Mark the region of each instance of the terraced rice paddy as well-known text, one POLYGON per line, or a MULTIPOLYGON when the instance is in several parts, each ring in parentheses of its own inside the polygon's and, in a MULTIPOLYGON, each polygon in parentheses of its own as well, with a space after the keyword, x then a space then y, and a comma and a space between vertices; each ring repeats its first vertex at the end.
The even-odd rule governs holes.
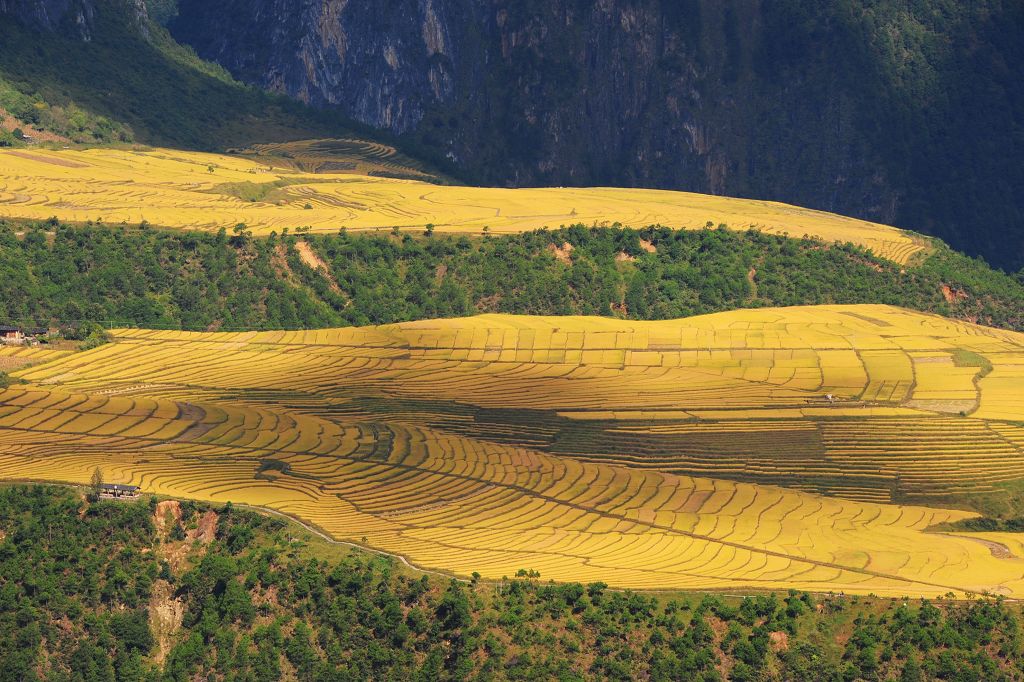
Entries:
POLYGON ((0 371, 7 372, 34 364, 59 358, 70 354, 73 351, 55 349, 48 346, 30 346, 14 345, 8 346, 0 345, 0 371))
POLYGON ((116 330, 116 343, 22 370, 27 383, 0 393, 0 477, 86 482, 98 464, 109 481, 130 482, 160 494, 262 505, 291 514, 335 536, 406 556, 415 565, 498 578, 529 567, 552 579, 601 580, 620 587, 725 589, 784 588, 903 595, 985 592, 1024 596, 1024 552, 994 552, 976 536, 925 532, 929 526, 970 516, 940 505, 949 496, 994 493, 1000 483, 1024 477, 1024 382, 1017 371, 1024 356, 1024 336, 882 306, 839 306, 734 312, 670 322, 630 322, 610 319, 491 316, 366 328, 274 333, 198 333, 116 330), (994 369, 982 378, 959 372, 917 383, 919 366, 962 366, 966 352, 986 359, 994 369), (971 405, 964 415, 948 412, 950 401, 971 405))
POLYGON ((362 175, 413 176, 426 179, 439 179, 427 171, 415 160, 399 152, 393 147, 379 143, 356 139, 321 139, 279 143, 258 144, 231 152, 273 167, 279 167, 309 173, 349 173, 362 175))
MULTIPOLYGON (((308 226, 312 231, 413 229, 420 231, 429 223, 442 232, 513 232, 580 223, 589 225, 615 223, 637 227, 658 224, 690 230, 723 223, 734 229, 754 229, 797 237, 808 235, 829 242, 850 242, 873 250, 878 255, 903 264, 926 247, 920 238, 891 227, 777 203, 656 190, 601 188, 500 189, 434 185, 422 181, 357 175, 319 175, 301 172, 295 168, 323 169, 328 153, 315 145, 303 151, 305 164, 268 166, 284 152, 271 146, 242 155, 214 155, 159 149, 144 151, 105 149, 47 151, 0 150, 0 216, 41 219, 53 216, 72 222, 99 220, 108 224, 143 222, 169 227, 214 230, 245 223, 256 235, 308 226)), ((355 163, 351 172, 378 172, 355 163)), ((391 163, 385 153, 378 163, 391 163)), ((396 161, 395 173, 406 168, 396 161)))

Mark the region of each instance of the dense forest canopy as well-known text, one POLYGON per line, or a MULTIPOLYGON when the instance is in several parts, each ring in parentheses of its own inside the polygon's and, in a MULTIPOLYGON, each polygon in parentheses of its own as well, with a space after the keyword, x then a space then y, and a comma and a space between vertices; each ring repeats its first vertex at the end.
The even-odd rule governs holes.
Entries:
POLYGON ((1021 276, 1012 277, 939 245, 921 264, 906 267, 878 258, 858 247, 716 228, 683 232, 655 226, 641 230, 576 226, 511 235, 471 237, 416 231, 324 235, 286 234, 264 239, 250 237, 243 226, 210 234, 122 226, 0 223, 0 284, 7 293, 0 301, 0 321, 35 323, 90 321, 102 324, 197 329, 277 329, 378 324, 490 312, 555 315, 585 314, 645 319, 668 319, 748 307, 841 303, 886 303, 1014 329, 1024 328, 1024 286, 1021 276))
POLYGON ((528 568, 493 585, 415 573, 387 557, 326 547, 277 519, 237 508, 144 498, 134 502, 95 501, 76 491, 49 486, 6 486, 0 494, 0 682, 187 682, 200 679, 232 682, 390 680, 436 681, 441 680, 801 680, 812 682, 897 679, 907 682, 929 679, 987 682, 1016 679, 1022 675, 1021 607, 998 600, 953 601, 897 600, 798 593, 724 597, 687 593, 654 595, 615 591, 602 583, 553 585, 528 568))

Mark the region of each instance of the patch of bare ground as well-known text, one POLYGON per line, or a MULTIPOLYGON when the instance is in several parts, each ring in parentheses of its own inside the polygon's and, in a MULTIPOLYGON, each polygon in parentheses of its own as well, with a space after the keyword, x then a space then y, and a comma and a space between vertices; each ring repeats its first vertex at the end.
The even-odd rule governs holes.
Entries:
POLYGON ((953 304, 965 300, 969 298, 968 294, 964 291, 951 288, 948 284, 941 284, 940 289, 942 294, 947 303, 953 304))
POLYGON ((0 371, 11 371, 23 368, 38 361, 30 358, 25 358, 14 356, 5 356, 0 358, 0 371))
POLYGON ((181 521, 182 513, 180 503, 176 500, 166 500, 158 502, 154 514, 154 523, 158 535, 161 540, 166 540, 170 532, 172 524, 179 524, 181 521))
POLYGON ((657 249, 652 242, 644 239, 640 239, 639 241, 641 248, 645 251, 649 253, 656 253, 657 249))
POLYGON ((332 291, 339 294, 342 293, 340 288, 336 281, 330 273, 330 269, 320 256, 313 249, 307 241, 299 240, 295 246, 298 254, 303 263, 321 275, 327 282, 332 291))
POLYGON ((200 518, 196 529, 188 531, 187 536, 188 540, 201 543, 203 545, 209 545, 215 539, 218 519, 217 513, 211 510, 207 510, 200 518))
POLYGON ((287 246, 280 242, 276 247, 271 258, 271 263, 277 273, 290 284, 297 286, 302 286, 288 264, 287 257, 287 246))
POLYGON ((1001 543, 978 537, 974 537, 967 535, 958 534, 954 536, 960 538, 964 538, 984 545, 990 552, 993 557, 1000 559, 1017 559, 1018 557, 1012 553, 1008 547, 1001 543))
POLYGON ((787 632, 781 631, 774 631, 769 634, 769 637, 772 649, 777 652, 789 650, 789 636, 787 632))
POLYGON ((252 598, 253 604, 258 608, 262 606, 267 606, 271 612, 276 612, 280 610, 281 606, 278 595, 277 585, 271 585, 263 590, 254 590, 252 598))
MULTIPOLYGON (((728 626, 726 622, 716 616, 706 616, 706 620, 713 633, 713 641, 715 648, 721 650, 723 641, 728 631, 728 626)), ((727 657, 723 657, 718 659, 716 666, 718 672, 722 679, 730 679, 730 673, 733 666, 734 662, 727 657)))
POLYGON ((627 253, 621 251, 616 253, 615 258, 615 262, 636 262, 637 258, 627 253))
POLYGON ((498 312, 500 301, 501 303, 502 298, 501 294, 494 294, 490 296, 483 297, 477 302, 476 307, 477 311, 481 313, 490 312, 498 312))
POLYGON ((67 159, 19 151, 10 151, 10 155, 42 163, 52 164, 53 165, 72 168, 87 168, 87 164, 71 161, 67 159))
POLYGON ((10 132, 20 128, 22 132, 41 142, 69 142, 69 139, 51 132, 38 129, 17 119, 4 109, 0 107, 0 129, 10 132))
MULTIPOLYGON (((158 503, 154 512, 153 519, 159 542, 157 550, 157 555, 168 563, 172 572, 176 574, 181 572, 185 566, 193 549, 193 539, 186 535, 186 539, 174 542, 170 539, 173 529, 181 525, 182 521, 182 510, 180 504, 177 500, 166 500, 158 503)), ((195 530, 189 534, 195 534, 195 530)))
POLYGON ((571 255, 574 249, 573 245, 570 243, 563 243, 560 247, 550 243, 547 248, 558 261, 571 266, 572 260, 571 255))
POLYGON ((156 641, 156 645, 153 655, 154 662, 162 666, 174 645, 175 636, 182 626, 185 609, 185 605, 181 600, 174 597, 174 590, 170 583, 162 579, 158 579, 153 583, 149 605, 150 628, 156 641))

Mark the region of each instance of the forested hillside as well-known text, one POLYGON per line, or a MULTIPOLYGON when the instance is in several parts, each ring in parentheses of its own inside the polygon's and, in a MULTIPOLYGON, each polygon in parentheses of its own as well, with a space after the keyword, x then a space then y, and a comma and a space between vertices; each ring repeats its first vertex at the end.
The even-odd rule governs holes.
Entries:
MULTIPOLYGON (((192 49, 178 44, 163 28, 148 18, 145 2, 122 0, 84 0, 78 3, 49 3, 44 0, 27 0, 0 5, 0 120, 9 117, 6 128, 21 126, 26 133, 43 132, 34 141, 65 141, 94 144, 134 142, 189 149, 218 150, 257 143, 331 137, 367 136, 371 129, 337 112, 316 110, 290 98, 268 93, 235 81, 222 67, 198 58, 192 49)), ((0 146, 16 142, 11 135, 0 135, 0 146)), ((158 3, 157 12, 170 11, 170 3, 158 3)), ((374 132, 372 139, 389 136, 374 132)))
POLYGON ((396 231, 321 236, 288 234, 253 239, 242 226, 215 234, 100 225, 70 226, 54 221, 40 224, 0 223, 0 284, 7 293, 0 301, 0 321, 38 322, 87 320, 115 325, 201 329, 262 329, 361 325, 492 312, 559 315, 582 314, 647 319, 666 319, 747 307, 833 303, 887 303, 1013 329, 1024 329, 1024 286, 1019 275, 1013 278, 936 243, 934 252, 919 265, 899 266, 853 246, 715 228, 698 231, 578 227, 478 238, 396 231))
POLYGON ((386 680, 724 680, 954 680, 996 682, 1022 676, 1021 608, 1001 601, 937 602, 804 594, 722 597, 686 593, 650 595, 609 590, 603 583, 550 585, 528 568, 494 585, 415 573, 389 558, 331 546, 283 521, 236 508, 145 498, 137 502, 88 501, 82 493, 54 487, 13 486, 0 488, 0 681, 183 682, 200 679, 236 682, 386 680))

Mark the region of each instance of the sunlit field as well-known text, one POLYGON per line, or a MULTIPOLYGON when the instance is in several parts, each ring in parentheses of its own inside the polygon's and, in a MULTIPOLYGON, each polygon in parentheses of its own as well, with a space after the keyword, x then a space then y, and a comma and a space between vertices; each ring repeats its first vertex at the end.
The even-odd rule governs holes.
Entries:
POLYGON ((674 321, 634 322, 610 319, 495 316, 301 332, 201 333, 117 330, 114 343, 16 371, 26 382, 0 393, 0 478, 86 482, 97 465, 108 481, 140 484, 146 492, 264 506, 294 515, 334 536, 402 555, 415 565, 496 579, 530 568, 553 580, 601 580, 620 588, 797 589, 903 596, 979 592, 1024 596, 1024 556, 997 534, 938 534, 927 528, 974 515, 943 503, 951 495, 990 495, 1024 475, 1024 336, 888 307, 864 305, 739 311, 674 321))
MULTIPOLYGON (((204 230, 231 229, 243 222, 256 236, 308 226, 313 232, 403 229, 422 232, 428 224, 441 232, 514 232, 581 223, 586 225, 619 223, 637 228, 655 224, 690 229, 722 224, 738 230, 754 229, 793 237, 812 236, 827 242, 851 242, 901 264, 925 248, 923 239, 891 227, 778 203, 657 190, 609 188, 560 188, 506 189, 437 185, 422 181, 355 174, 387 171, 387 155, 378 160, 365 154, 346 172, 310 175, 299 168, 336 170, 327 157, 303 148, 304 160, 281 158, 281 150, 266 145, 243 155, 215 155, 160 149, 137 151, 115 149, 0 151, 0 216, 41 219, 54 216, 65 221, 137 224, 145 221, 153 225, 204 230)), ((418 172, 395 163, 395 173, 415 176, 418 172)))

